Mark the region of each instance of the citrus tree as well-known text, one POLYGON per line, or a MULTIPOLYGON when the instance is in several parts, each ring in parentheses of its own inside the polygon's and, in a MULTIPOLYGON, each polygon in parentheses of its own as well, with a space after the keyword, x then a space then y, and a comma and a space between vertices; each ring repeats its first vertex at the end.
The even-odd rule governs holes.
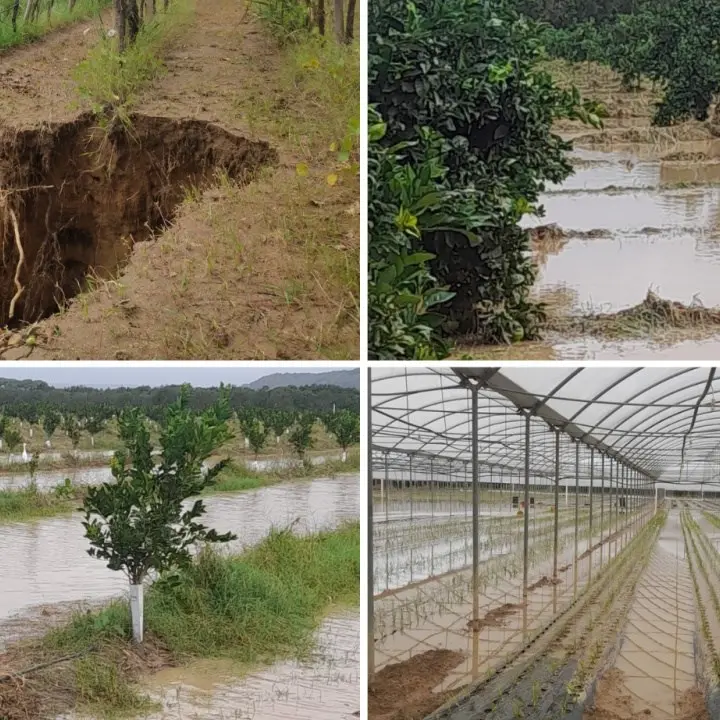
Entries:
POLYGON ((199 414, 188 407, 189 390, 185 387, 178 398, 161 420, 159 456, 154 456, 147 419, 137 408, 123 411, 118 420, 123 449, 115 453, 112 463, 113 481, 89 489, 83 505, 85 534, 90 543, 89 555, 106 561, 110 570, 123 571, 129 580, 133 637, 136 642, 143 641, 143 582, 150 573, 161 573, 186 566, 191 562, 193 546, 198 543, 224 543, 236 538, 232 533, 219 533, 199 522, 206 510, 203 500, 197 497, 189 506, 184 502, 214 484, 227 459, 206 470, 203 463, 232 436, 227 422, 231 416, 225 390, 215 405, 199 414))
POLYGON ((300 413, 297 417, 289 435, 289 440, 299 458, 304 461, 306 452, 314 446, 313 430, 315 419, 313 415, 306 413, 300 413))
MULTIPOLYGON (((369 4, 369 103, 374 104, 384 123, 383 148, 403 147, 394 179, 400 206, 392 221, 407 233, 405 255, 414 258, 409 268, 404 258, 369 278, 374 286, 402 281, 409 287, 403 302, 411 308, 422 307, 420 292, 411 291, 418 253, 430 253, 427 269, 447 301, 439 305, 445 334, 472 334, 481 342, 500 343, 538 337, 544 318, 543 308, 529 297, 536 273, 531 258, 528 233, 519 224, 526 213, 543 213, 536 203, 547 182, 560 183, 573 171, 565 153, 572 147, 551 131, 555 119, 569 117, 600 124, 593 105, 582 102, 577 89, 562 90, 539 64, 545 57, 540 26, 517 12, 509 0, 377 0, 369 4), (430 181, 442 179, 446 193, 468 194, 470 227, 445 210, 430 181), (429 151, 439 158, 434 166, 427 163, 429 151), (425 185, 424 195, 417 197, 417 186, 425 185)), ((377 312, 371 286, 371 322, 376 322, 377 312)), ((370 247, 371 257, 378 238, 371 228, 370 247)), ((426 271, 423 298, 432 289, 426 271)), ((394 353, 379 349, 375 353, 387 357, 394 353)), ((383 168, 376 164, 369 167, 370 174, 383 168)), ((370 341, 378 335, 371 324, 370 341)))
POLYGON ((360 418, 358 414, 349 410, 342 410, 334 414, 327 416, 322 420, 328 432, 334 436, 338 444, 342 449, 342 462, 346 462, 347 458, 347 448, 360 442, 360 418))
POLYGON ((59 414, 52 409, 46 409, 43 414, 42 423, 43 430, 46 438, 46 443, 47 447, 51 447, 51 443, 52 437, 57 428, 60 424, 61 420, 59 414))

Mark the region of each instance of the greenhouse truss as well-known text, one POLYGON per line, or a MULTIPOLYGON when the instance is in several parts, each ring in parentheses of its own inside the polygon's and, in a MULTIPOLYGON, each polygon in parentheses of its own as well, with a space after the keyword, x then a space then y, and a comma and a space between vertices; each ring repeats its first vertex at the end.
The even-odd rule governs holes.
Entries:
MULTIPOLYGON (((597 626, 618 633, 636 596, 624 590, 642 582, 663 586, 700 567, 682 548, 688 537, 717 564, 720 582, 720 553, 713 549, 711 524, 720 523, 720 380, 715 368, 651 367, 425 367, 374 367, 370 374, 370 473, 369 494, 370 581, 369 676, 383 678, 383 670, 427 661, 434 652, 450 653, 450 670, 433 680, 433 696, 446 699, 434 713, 438 718, 533 717, 540 692, 549 695, 539 718, 571 711, 604 651, 573 647, 576 656, 564 669, 563 691, 551 691, 554 674, 546 670, 504 705, 498 699, 509 695, 496 673, 516 662, 554 628, 574 627, 573 637, 591 636, 597 626), (675 547, 674 555, 658 555, 656 539, 664 549, 675 547), (602 600, 603 613, 597 616, 591 611, 602 600), (579 630, 589 616, 592 626, 579 630)), ((684 587, 693 599, 690 579, 684 587)), ((421 672, 417 664, 407 674, 421 672)))

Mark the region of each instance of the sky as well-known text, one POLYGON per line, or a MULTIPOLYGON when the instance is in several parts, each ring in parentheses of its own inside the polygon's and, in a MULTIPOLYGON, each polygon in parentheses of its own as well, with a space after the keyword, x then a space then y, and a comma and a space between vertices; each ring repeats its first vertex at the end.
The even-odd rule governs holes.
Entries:
POLYGON ((0 367, 0 378, 41 380, 55 387, 63 387, 80 385, 88 387, 115 387, 158 386, 188 383, 197 387, 212 387, 224 383, 238 386, 250 383, 262 377, 279 372, 316 373, 345 369, 340 366, 305 365, 288 368, 288 362, 281 365, 257 367, 257 363, 245 367, 234 364, 197 364, 193 366, 186 364, 162 364, 155 362, 146 364, 132 364, 128 363, 100 366, 79 366, 75 363, 71 366, 60 366, 57 362, 51 365, 15 367, 8 363, 0 367))

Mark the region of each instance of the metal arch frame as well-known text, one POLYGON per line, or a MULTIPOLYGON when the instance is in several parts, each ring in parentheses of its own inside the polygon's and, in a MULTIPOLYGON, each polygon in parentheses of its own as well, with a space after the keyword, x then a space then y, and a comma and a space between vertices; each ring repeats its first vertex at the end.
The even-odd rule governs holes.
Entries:
MULTIPOLYGON (((659 480, 665 468, 688 464, 705 468, 696 482, 707 482, 708 468, 720 464, 717 454, 720 442, 715 442, 711 432, 715 425, 709 416, 715 412, 701 404, 718 379, 713 370, 705 377, 657 394, 652 392, 688 373, 705 368, 683 368, 655 380, 622 399, 609 402, 611 409, 591 424, 582 424, 583 413, 645 368, 635 368, 622 374, 590 398, 563 398, 560 391, 589 367, 574 368, 542 396, 527 391, 504 375, 499 367, 470 368, 458 367, 411 372, 410 378, 430 374, 441 377, 439 385, 428 389, 416 388, 407 392, 373 393, 384 398, 372 408, 387 420, 373 428, 374 434, 385 435, 389 446, 374 446, 378 451, 401 450, 404 429, 417 431, 433 439, 418 439, 418 448, 408 452, 416 455, 427 449, 429 455, 451 459, 455 462, 467 462, 471 446, 470 427, 473 419, 467 415, 471 397, 466 393, 475 391, 489 406, 483 414, 490 420, 486 429, 490 434, 493 424, 503 428, 503 443, 486 438, 482 443, 489 452, 483 453, 482 465, 521 471, 522 448, 509 452, 507 444, 523 438, 524 414, 528 413, 570 438, 626 465, 649 480, 659 480), (425 392, 439 393, 442 397, 415 407, 390 408, 390 398, 421 394, 425 392), (409 414, 436 411, 442 413, 443 430, 434 429, 435 422, 421 426, 410 422, 409 414), (652 398, 625 416, 612 428, 604 427, 607 420, 642 396, 652 393, 652 398), (553 399, 579 402, 583 405, 568 418, 553 409, 549 404, 553 399), (679 403, 658 408, 663 400, 680 394, 679 403), (449 403, 465 405, 463 410, 443 412, 443 406, 449 403), (462 412, 462 419, 448 427, 447 415, 462 412), (687 392, 701 385, 705 388, 701 394, 687 392), (691 414, 689 425, 682 433, 672 433, 688 423, 691 414), (492 422, 495 416, 506 416, 504 421, 492 422), (496 462, 503 454, 510 463, 496 462), (391 428, 397 424, 396 435, 391 428)), ((533 474, 548 476, 552 473, 553 463, 549 446, 533 463, 533 474)), ((565 468, 571 461, 572 448, 564 444, 561 465, 565 468)), ((377 378, 376 382, 391 381, 399 375, 377 378)), ((689 477, 684 483, 693 483, 689 477)))

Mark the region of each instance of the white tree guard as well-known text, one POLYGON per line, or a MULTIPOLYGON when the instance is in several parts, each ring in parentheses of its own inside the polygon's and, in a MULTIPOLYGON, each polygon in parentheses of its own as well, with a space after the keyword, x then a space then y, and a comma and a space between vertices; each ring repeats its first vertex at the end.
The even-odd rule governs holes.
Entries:
POLYGON ((143 643, 144 627, 144 589, 142 584, 130 584, 130 604, 132 624, 134 642, 139 643, 143 643))

